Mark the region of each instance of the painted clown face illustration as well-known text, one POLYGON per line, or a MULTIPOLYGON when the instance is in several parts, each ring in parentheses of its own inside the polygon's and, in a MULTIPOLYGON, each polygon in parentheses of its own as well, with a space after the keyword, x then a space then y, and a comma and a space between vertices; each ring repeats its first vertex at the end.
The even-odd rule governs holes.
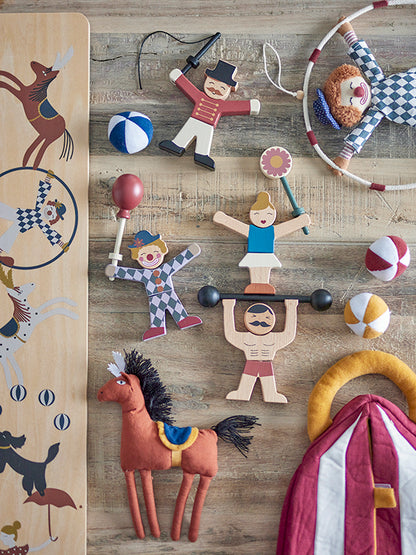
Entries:
POLYGON ((248 308, 244 315, 244 323, 247 330, 256 335, 265 335, 272 331, 276 321, 274 313, 270 307, 259 302, 258 304, 252 305, 248 308))
POLYGON ((223 82, 217 80, 210 77, 207 77, 204 83, 204 90, 205 94, 211 98, 215 99, 226 100, 231 92, 231 86, 223 82))
POLYGON ((161 265, 164 259, 165 255, 159 246, 151 243, 139 249, 137 257, 137 261, 139 265, 146 269, 152 269, 156 268, 161 265))
POLYGON ((362 77, 357 75, 357 76, 346 79, 340 83, 340 102, 342 106, 354 106, 362 112, 368 107, 371 102, 371 94, 369 85, 364 80, 362 77))
POLYGON ((44 206, 43 211, 43 215, 44 219, 50 222, 54 222, 57 221, 57 217, 59 219, 55 205, 51 202, 49 202, 44 206))
POLYGON ((267 208, 259 210, 251 210, 249 216, 252 223, 256 226, 262 228, 268 227, 273 224, 276 218, 276 210, 268 206, 267 208))

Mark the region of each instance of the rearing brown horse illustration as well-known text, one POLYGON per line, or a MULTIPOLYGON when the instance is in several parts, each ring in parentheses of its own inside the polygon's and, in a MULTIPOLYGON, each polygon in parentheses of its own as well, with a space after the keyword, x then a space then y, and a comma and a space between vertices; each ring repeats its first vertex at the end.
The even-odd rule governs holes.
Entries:
POLYGON ((25 85, 11 73, 0 70, 0 75, 12 81, 18 88, 13 86, 6 82, 0 81, 0 88, 6 89, 21 101, 28 121, 38 133, 38 136, 26 151, 23 160, 23 166, 27 165, 30 157, 37 147, 41 145, 34 162, 33 169, 38 168, 44 154, 49 145, 63 135, 64 139, 60 159, 64 158, 67 161, 72 158, 74 149, 72 138, 66 127, 64 118, 56 112, 47 99, 47 90, 50 84, 73 55, 72 45, 61 61, 59 52, 52 67, 47 67, 35 61, 31 61, 31 67, 37 78, 29 85, 25 85))

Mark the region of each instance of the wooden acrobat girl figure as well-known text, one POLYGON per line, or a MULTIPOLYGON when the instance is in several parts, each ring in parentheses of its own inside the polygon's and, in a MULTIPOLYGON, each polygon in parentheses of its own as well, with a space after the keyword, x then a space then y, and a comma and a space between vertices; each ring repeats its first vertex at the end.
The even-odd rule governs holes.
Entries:
MULTIPOLYGON (((394 74, 386 77, 374 57, 368 46, 364 40, 358 40, 351 24, 347 21, 338 30, 349 46, 348 54, 360 69, 354 66, 345 64, 335 69, 328 78, 322 91, 318 89, 318 98, 314 103, 314 110, 319 120, 325 124, 330 124, 335 128, 356 126, 344 139, 344 147, 338 157, 334 158, 334 163, 343 170, 347 170, 350 160, 354 154, 359 153, 364 145, 383 118, 398 123, 416 127, 416 67, 412 68, 405 72, 394 74), (362 72, 370 82, 369 84, 364 80, 362 72)), ((339 170, 331 169, 337 175, 343 175, 339 170)))
POLYGON ((289 234, 310 224, 310 218, 308 214, 303 214, 291 220, 274 225, 276 217, 276 210, 270 199, 270 195, 266 192, 259 192, 256 201, 252 206, 249 213, 250 225, 243 223, 219 210, 214 215, 213 221, 248 238, 247 253, 239 263, 239 267, 249 267, 250 283, 245 289, 244 293, 261 294, 275 294, 275 289, 269 282, 272 267, 282 267, 280 262, 274 253, 275 240, 289 234))

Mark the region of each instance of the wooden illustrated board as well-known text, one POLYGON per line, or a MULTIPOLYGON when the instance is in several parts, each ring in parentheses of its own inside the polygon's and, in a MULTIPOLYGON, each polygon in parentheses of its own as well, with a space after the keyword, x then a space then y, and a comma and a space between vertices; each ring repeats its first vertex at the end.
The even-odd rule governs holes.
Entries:
MULTIPOLYGON (((0 268, 0 499, 0 529, 13 537, 9 527, 19 522, 16 545, 34 548, 44 545, 41 552, 52 554, 86 553, 86 438, 88 226, 89 23, 82 14, 1 14, 0 22, 0 246, 3 263, 0 268)), ((0 550, 13 546, 0 541, 0 550)))

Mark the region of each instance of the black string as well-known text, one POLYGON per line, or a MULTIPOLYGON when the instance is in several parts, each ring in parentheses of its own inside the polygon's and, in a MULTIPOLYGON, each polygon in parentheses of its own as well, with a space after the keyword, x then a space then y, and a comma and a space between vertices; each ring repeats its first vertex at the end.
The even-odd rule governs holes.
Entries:
POLYGON ((143 39, 139 50, 138 59, 138 77, 139 87, 142 91, 140 64, 143 47, 146 40, 153 35, 160 33, 167 35, 173 39, 180 43, 187 44, 196 44, 211 39, 216 35, 212 35, 199 40, 193 41, 186 41, 182 40, 167 32, 159 30, 160 31, 155 31, 149 34, 143 39))

